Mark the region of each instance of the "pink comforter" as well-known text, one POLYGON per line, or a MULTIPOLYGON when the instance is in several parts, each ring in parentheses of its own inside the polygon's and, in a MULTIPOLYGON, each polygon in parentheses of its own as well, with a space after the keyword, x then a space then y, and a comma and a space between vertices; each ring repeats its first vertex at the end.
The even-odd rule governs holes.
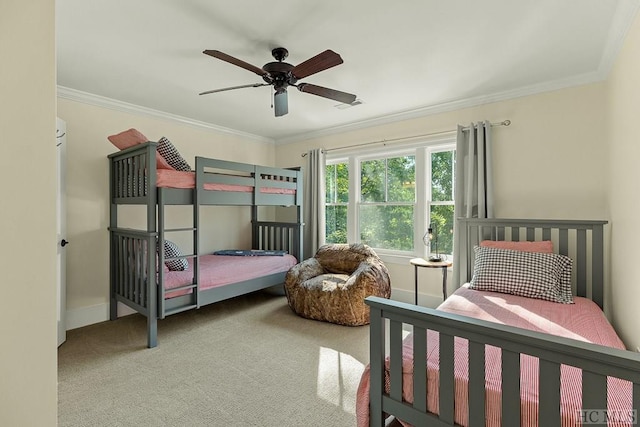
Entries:
MULTIPOLYGON (((540 300, 499 293, 476 291, 463 286, 438 307, 439 310, 593 343, 621 349, 626 348, 596 304, 586 298, 575 298, 575 305, 566 305, 540 300)), ((523 426, 538 426, 538 359, 530 356, 521 355, 521 421, 523 426)), ((489 345, 486 349, 485 373, 486 379, 486 426, 500 426, 501 392, 501 351, 489 345)), ((463 426, 468 426, 468 343, 466 339, 455 338, 455 422, 463 426)), ((582 378, 580 369, 561 365, 561 408, 563 426, 579 426, 577 410, 581 407, 581 390, 582 378)), ((430 412, 438 414, 438 373, 439 359, 438 332, 428 330, 427 343, 427 397, 427 407, 430 412)), ((608 409, 631 410, 632 398, 631 383, 614 378, 608 378, 608 409)), ((358 427, 369 426, 369 366, 366 366, 357 393, 356 415, 358 427)), ((412 340, 410 336, 405 339, 403 346, 403 398, 409 402, 413 401, 412 368, 412 340)), ((387 372, 385 388, 389 388, 387 372)), ((385 368, 389 368, 387 359, 385 368)))
MULTIPOLYGON (((200 289, 204 290, 259 277, 286 271, 297 263, 296 257, 287 254, 283 256, 240 256, 206 255, 200 257, 200 289)), ((191 283, 193 275, 193 259, 188 259, 189 265, 188 270, 180 271, 164 271, 164 285, 166 290, 173 289, 191 283)), ((191 291, 182 290, 165 294, 167 298, 183 295, 191 291)))
MULTIPOLYGON (((166 188, 177 188, 182 189, 195 188, 195 172, 180 171, 165 169, 157 169, 157 177, 156 186, 166 188)), ((238 192, 253 192, 253 186, 215 183, 205 183, 204 188, 208 190, 238 192)), ((279 194, 295 194, 295 190, 275 187, 261 187, 260 193, 279 194)))

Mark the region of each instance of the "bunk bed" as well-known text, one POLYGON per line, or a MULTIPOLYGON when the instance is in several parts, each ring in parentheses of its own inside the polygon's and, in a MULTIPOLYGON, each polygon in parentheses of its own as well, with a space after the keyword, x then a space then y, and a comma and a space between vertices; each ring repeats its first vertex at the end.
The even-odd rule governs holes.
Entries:
MULTIPOLYGON (((583 424, 625 426, 636 424, 640 398, 640 355, 626 350, 602 311, 604 296, 604 221, 576 221, 493 219, 458 219, 458 230, 463 248, 458 262, 462 278, 468 281, 436 309, 431 309, 374 297, 365 299, 371 310, 370 343, 370 364, 366 367, 358 389, 356 409, 358 426, 382 426, 394 419, 403 425, 426 426, 578 426, 583 424), (554 256, 569 256, 572 273, 568 283, 573 292, 573 303, 567 304, 502 293, 471 289, 474 275, 484 275, 483 264, 475 261, 486 241, 511 242, 552 242, 554 256)), ((501 267, 497 266, 493 280, 500 277, 501 267)), ((537 260, 539 254, 525 256, 537 260)), ((504 251, 510 258, 515 251, 504 251)))
POLYGON ((157 346, 157 321, 167 316, 284 283, 284 276, 289 268, 303 258, 302 223, 302 172, 298 169, 282 169, 200 157, 195 158, 195 172, 158 168, 156 141, 137 144, 108 156, 110 167, 110 319, 117 319, 117 302, 122 303, 147 317, 147 344, 149 348, 157 346), (230 256, 201 253, 200 242, 204 236, 200 235, 201 205, 247 206, 251 208, 252 251, 248 254, 257 256, 230 256), (123 205, 142 205, 146 207, 146 226, 143 230, 119 226, 118 207, 123 205), (190 205, 193 209, 193 227, 165 228, 166 208, 171 205, 190 205), (188 254, 172 253, 165 258, 165 243, 169 242, 167 233, 192 232, 193 252, 188 254), (296 222, 263 221, 259 217, 260 206, 287 206, 296 209, 296 222), (172 271, 166 267, 167 262, 185 263, 186 271, 172 271))

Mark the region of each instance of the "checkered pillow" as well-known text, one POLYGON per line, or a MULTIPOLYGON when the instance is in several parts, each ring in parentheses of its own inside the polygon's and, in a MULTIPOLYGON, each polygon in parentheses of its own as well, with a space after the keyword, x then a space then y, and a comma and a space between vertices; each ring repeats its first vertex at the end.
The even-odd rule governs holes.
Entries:
POLYGON ((475 256, 474 273, 469 287, 476 290, 498 292, 551 301, 567 304, 573 303, 571 288, 572 259, 563 255, 544 253, 536 253, 475 246, 475 256))
POLYGON ((171 166, 176 170, 181 171, 190 171, 192 170, 190 166, 184 158, 180 154, 176 148, 171 142, 170 140, 163 136, 159 139, 157 147, 158 152, 167 162, 171 166))
MULTIPOLYGON (((165 258, 173 258, 183 256, 178 246, 174 243, 168 240, 164 240, 164 244, 165 258)), ((188 267, 188 263, 186 259, 182 258, 168 261, 165 261, 165 264, 169 270, 174 271, 185 271, 188 267)))

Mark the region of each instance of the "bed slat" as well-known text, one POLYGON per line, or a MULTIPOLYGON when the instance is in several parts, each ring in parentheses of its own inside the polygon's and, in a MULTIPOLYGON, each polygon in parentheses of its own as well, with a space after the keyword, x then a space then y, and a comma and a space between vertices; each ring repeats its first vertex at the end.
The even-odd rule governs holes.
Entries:
POLYGON ((535 239, 535 228, 531 227, 527 227, 526 230, 526 240, 529 241, 534 241, 535 239))
POLYGON ((520 375, 514 375, 515 372, 520 372, 520 354, 518 353, 502 349, 502 364, 501 368, 502 372, 501 378, 502 382, 502 404, 501 413, 502 425, 507 426, 519 425, 521 416, 520 411, 520 375))
POLYGON ((515 241, 519 241, 520 239, 520 229, 521 228, 513 226, 515 227, 511 227, 511 240, 515 241))
POLYGON ((472 427, 478 426, 483 427, 485 424, 485 345, 481 343, 469 341, 469 391, 468 395, 469 409, 469 426, 472 427))
MULTIPOLYGON (((604 267, 602 261, 604 257, 604 249, 602 244, 597 245, 595 243, 592 248, 592 258, 594 261, 598 260, 601 262, 592 262, 592 283, 594 284, 592 287, 592 294, 591 299, 602 308, 604 307, 604 267)), ((600 225, 598 226, 594 226, 592 230, 592 240, 595 242, 602 242, 604 238, 603 233, 604 225, 600 225)))
MULTIPOLYGON (((634 381, 633 386, 632 394, 633 392, 632 401, 632 408, 637 409, 635 410, 640 410, 640 383, 635 383, 634 381)), ((637 414, 636 412, 636 416, 637 418, 637 414)))
POLYGON ((584 370, 582 372, 582 408, 595 409, 607 409, 607 376, 601 375, 584 370))
POLYGON ((566 228, 560 228, 559 231, 559 244, 558 253, 568 256, 569 255, 568 246, 568 229, 566 228))
POLYGON ((587 231, 582 229, 577 231, 577 248, 575 270, 576 268, 577 285, 576 296, 587 297, 587 231))
POLYGON ((379 427, 385 426, 382 414, 382 404, 384 377, 383 361, 385 356, 385 341, 384 320, 382 316, 382 310, 375 307, 370 307, 370 314, 371 319, 370 328, 370 371, 371 375, 370 388, 371 395, 370 406, 371 412, 369 425, 379 427))
POLYGON ((413 372, 413 392, 414 398, 413 407, 425 413, 427 409, 427 381, 425 380, 427 377, 427 361, 426 357, 427 353, 427 333, 426 329, 415 326, 413 333, 413 359, 414 363, 413 372))
POLYGON ((539 425, 547 427, 560 426, 560 364, 544 360, 539 360, 539 425))
POLYGON ((454 372, 454 336, 440 332, 439 337, 439 417, 443 422, 451 424, 454 422, 454 399, 455 395, 454 372))
POLYGON ((402 400, 402 339, 402 322, 391 320, 390 323, 390 395, 393 400, 402 400))

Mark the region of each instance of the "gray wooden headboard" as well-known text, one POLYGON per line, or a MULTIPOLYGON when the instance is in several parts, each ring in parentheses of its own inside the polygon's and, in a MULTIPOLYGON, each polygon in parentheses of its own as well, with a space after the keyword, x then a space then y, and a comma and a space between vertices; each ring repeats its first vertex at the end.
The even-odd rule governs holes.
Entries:
POLYGON ((458 241, 463 245, 459 253, 458 270, 463 282, 467 282, 471 280, 474 262, 474 246, 478 245, 481 240, 531 241, 552 240, 554 247, 554 252, 571 257, 573 261, 573 267, 572 282, 575 295, 591 299, 603 309, 604 289, 604 227, 608 221, 600 220, 554 220, 458 218, 458 230, 460 237, 458 241))

